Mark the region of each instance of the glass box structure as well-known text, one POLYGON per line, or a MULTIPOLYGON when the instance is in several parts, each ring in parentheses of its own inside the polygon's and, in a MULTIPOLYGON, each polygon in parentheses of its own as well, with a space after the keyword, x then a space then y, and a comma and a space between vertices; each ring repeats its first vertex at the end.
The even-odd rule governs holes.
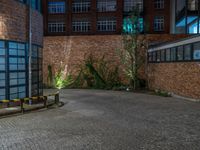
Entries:
MULTIPOLYGON (((0 40, 0 100, 5 99, 11 99, 22 98, 27 97, 29 93, 28 91, 29 87, 28 82, 29 75, 28 60, 28 55, 29 53, 28 48, 28 44, 24 43, 10 41, 6 41, 0 40)), ((41 47, 36 45, 32 45, 33 49, 32 50, 32 65, 31 63, 32 69, 32 96, 41 95, 42 95, 42 49, 41 47)))

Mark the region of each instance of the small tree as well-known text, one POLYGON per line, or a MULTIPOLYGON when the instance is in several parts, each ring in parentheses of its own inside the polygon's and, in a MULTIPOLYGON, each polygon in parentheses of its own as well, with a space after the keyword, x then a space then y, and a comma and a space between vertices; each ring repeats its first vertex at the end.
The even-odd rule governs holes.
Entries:
POLYGON ((123 48, 118 50, 118 53, 120 57, 120 59, 123 65, 125 74, 126 74, 130 81, 130 86, 135 90, 138 88, 139 84, 139 70, 144 63, 145 59, 144 54, 142 54, 141 48, 146 45, 145 35, 144 33, 141 37, 141 32, 145 32, 145 29, 143 21, 140 15, 139 7, 135 7, 137 8, 132 10, 134 11, 132 11, 127 19, 128 23, 125 27, 124 25, 124 30, 122 35, 123 39, 123 48))
POLYGON ((54 79, 54 85, 57 89, 61 90, 59 89, 65 88, 73 84, 74 81, 73 80, 71 75, 67 73, 66 67, 67 68, 66 66, 64 69, 61 62, 61 65, 57 72, 56 73, 54 79))

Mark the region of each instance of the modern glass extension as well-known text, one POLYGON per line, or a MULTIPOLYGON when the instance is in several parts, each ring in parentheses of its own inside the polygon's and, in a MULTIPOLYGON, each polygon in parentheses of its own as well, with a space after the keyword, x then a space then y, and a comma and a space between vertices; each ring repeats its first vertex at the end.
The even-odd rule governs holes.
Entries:
POLYGON ((165 63, 174 62, 172 63, 179 62, 187 62, 200 61, 200 36, 197 36, 190 38, 179 41, 172 43, 162 45, 154 46, 148 50, 148 62, 151 63, 165 63))
MULTIPOLYGON (((10 99, 22 98, 27 97, 29 92, 28 89, 28 80, 29 76, 28 61, 28 46, 26 43, 22 43, 10 41, 4 41, 0 40, 0 100, 7 99, 12 100, 10 99)), ((33 44, 32 57, 32 96, 41 95, 42 95, 42 51, 41 47, 34 45, 33 44)))
POLYGON ((176 33, 184 33, 195 34, 200 33, 200 4, 199 0, 176 0, 176 7, 175 5, 176 11, 176 33))

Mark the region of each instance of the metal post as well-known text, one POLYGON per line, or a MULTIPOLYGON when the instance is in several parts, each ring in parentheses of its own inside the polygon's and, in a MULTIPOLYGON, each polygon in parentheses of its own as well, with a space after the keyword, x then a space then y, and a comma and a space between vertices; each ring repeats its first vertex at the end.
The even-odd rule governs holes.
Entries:
POLYGON ((31 65, 32 57, 32 18, 31 9, 32 11, 31 6, 31 0, 29 0, 29 97, 32 97, 32 69, 31 65))

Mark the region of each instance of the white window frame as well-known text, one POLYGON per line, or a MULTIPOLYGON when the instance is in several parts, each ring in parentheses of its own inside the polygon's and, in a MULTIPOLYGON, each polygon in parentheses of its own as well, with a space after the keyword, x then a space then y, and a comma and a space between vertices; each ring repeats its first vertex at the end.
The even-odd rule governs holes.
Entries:
POLYGON ((165 5, 165 0, 154 0, 154 5, 155 9, 164 9, 165 5))
POLYGON ((63 22, 49 22, 48 25, 48 32, 51 33, 58 33, 65 32, 66 28, 65 23, 63 22))
POLYGON ((73 32, 89 32, 91 27, 91 23, 88 21, 74 21, 73 20, 72 25, 73 32))
POLYGON ((154 19, 154 31, 164 31, 164 28, 165 20, 164 16, 155 16, 154 19))
POLYGON ((115 0, 98 0, 97 3, 97 8, 98 12, 105 12, 116 11, 117 9, 117 1, 115 0))
POLYGON ((104 20, 98 20, 97 23, 97 27, 98 31, 103 32, 112 32, 116 31, 116 22, 117 24, 116 19, 106 19, 104 20))
POLYGON ((87 2, 73 2, 72 5, 72 9, 74 13, 85 12, 89 12, 90 11, 91 3, 90 1, 85 1, 87 2))
POLYGON ((142 12, 143 10, 143 0, 124 0, 124 12, 128 12, 133 11, 133 8, 137 6, 138 4, 139 6, 139 11, 142 12))

